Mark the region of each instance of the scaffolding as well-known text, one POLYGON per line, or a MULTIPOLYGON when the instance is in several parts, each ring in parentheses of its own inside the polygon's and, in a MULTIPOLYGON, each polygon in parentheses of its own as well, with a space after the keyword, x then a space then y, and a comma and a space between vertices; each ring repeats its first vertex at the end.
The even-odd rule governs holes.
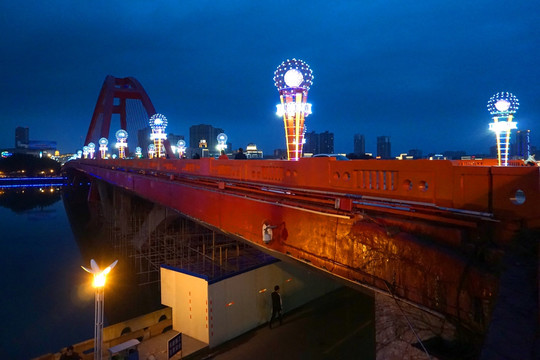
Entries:
POLYGON ((173 210, 165 208, 163 218, 155 228, 150 228, 143 226, 152 208, 159 205, 147 203, 141 199, 132 198, 127 201, 125 197, 130 195, 114 196, 114 210, 107 222, 108 233, 115 252, 115 256, 128 259, 137 273, 139 286, 159 282, 161 265, 166 265, 204 276, 211 280, 239 273, 264 264, 276 261, 273 257, 258 250, 246 243, 196 222, 173 210), (140 249, 132 242, 136 235, 145 239, 140 249))

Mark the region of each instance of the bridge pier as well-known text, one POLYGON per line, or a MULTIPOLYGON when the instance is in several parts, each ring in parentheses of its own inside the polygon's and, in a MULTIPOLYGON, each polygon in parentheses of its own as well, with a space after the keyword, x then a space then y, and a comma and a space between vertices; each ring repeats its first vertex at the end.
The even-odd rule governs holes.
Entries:
POLYGON ((411 360, 439 359, 436 355, 437 351, 434 347, 434 342, 438 345, 452 343, 456 337, 456 329, 445 318, 421 309, 382 293, 376 292, 374 296, 375 302, 376 360, 404 359, 411 360))

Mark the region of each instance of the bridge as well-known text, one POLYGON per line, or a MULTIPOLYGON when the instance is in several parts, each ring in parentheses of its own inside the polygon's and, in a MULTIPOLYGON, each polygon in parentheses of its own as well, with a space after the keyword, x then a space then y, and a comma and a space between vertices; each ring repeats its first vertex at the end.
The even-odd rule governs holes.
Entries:
MULTIPOLYGON (((456 326, 471 333, 485 335, 500 292, 503 260, 512 245, 524 238, 523 234, 535 234, 540 228, 540 175, 539 169, 516 162, 506 167, 494 166, 495 161, 365 160, 337 161, 332 158, 302 158, 298 161, 269 160, 161 159, 80 159, 67 162, 63 168, 73 184, 83 177, 91 183, 89 198, 100 199, 105 195, 98 187, 104 183, 116 189, 175 210, 200 223, 248 243, 279 258, 301 262, 353 284, 384 294, 446 319, 456 326)), ((86 140, 91 141, 97 122, 93 120, 86 140)), ((99 133, 104 136, 103 126, 99 133)))

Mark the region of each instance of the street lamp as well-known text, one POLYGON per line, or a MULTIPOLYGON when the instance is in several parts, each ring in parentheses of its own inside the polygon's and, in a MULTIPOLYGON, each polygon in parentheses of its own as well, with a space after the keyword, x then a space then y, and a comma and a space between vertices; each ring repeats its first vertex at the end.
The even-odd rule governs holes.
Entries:
POLYGON ((126 130, 120 129, 115 134, 117 141, 116 146, 118 149, 119 154, 118 155, 121 160, 125 157, 125 149, 127 146, 127 142, 128 134, 126 130))
POLYGON ((107 144, 108 146, 108 139, 104 137, 103 137, 99 139, 98 144, 99 142, 99 147, 100 155, 101 159, 105 159, 106 155, 106 153, 108 149, 107 144))
POLYGON ((148 147, 148 158, 151 159, 154 157, 156 151, 155 149, 155 145, 153 144, 149 144, 148 147))
POLYGON ((280 99, 281 103, 277 105, 277 110, 276 114, 283 117, 288 159, 291 160, 298 160, 302 155, 304 140, 304 133, 305 129, 304 125, 305 119, 311 112, 311 104, 307 103, 307 99, 308 91, 313 82, 313 73, 308 64, 301 60, 293 59, 284 61, 277 69, 274 73, 274 81, 280 95, 280 99))
POLYGON ((94 158, 95 148, 95 144, 92 142, 91 142, 86 146, 88 146, 90 159, 93 159, 94 158))
POLYGON ((93 274, 93 286, 95 289, 95 318, 94 341, 94 360, 102 360, 103 331, 104 298, 104 289, 107 275, 117 264, 118 260, 116 260, 110 265, 102 271, 100 269, 94 259, 91 259, 91 268, 89 269, 81 266, 86 272, 93 274))
POLYGON ((151 138, 154 142, 155 150, 157 154, 155 155, 159 158, 166 155, 163 151, 163 143, 166 139, 166 135, 165 130, 167 126, 167 118, 163 115, 158 113, 153 115, 149 120, 149 124, 152 130, 151 138))
POLYGON ((499 92, 492 96, 488 102, 487 106, 488 110, 492 116, 493 122, 489 124, 489 129, 495 132, 496 137, 497 149, 498 165, 508 166, 508 159, 511 129, 517 129, 517 123, 513 121, 513 116, 519 107, 519 101, 512 93, 506 92, 499 92))
POLYGON ((223 149, 224 151, 227 147, 227 145, 226 143, 228 139, 228 137, 225 133, 221 133, 217 135, 218 146, 217 144, 217 149, 220 153, 223 149))
POLYGON ((140 159, 141 157, 142 159, 142 148, 138 146, 137 146, 135 150, 135 156, 140 159))
POLYGON ((181 139, 179 141, 178 139, 177 146, 178 150, 179 158, 182 158, 184 153, 185 153, 186 148, 186 144, 185 140, 181 139))

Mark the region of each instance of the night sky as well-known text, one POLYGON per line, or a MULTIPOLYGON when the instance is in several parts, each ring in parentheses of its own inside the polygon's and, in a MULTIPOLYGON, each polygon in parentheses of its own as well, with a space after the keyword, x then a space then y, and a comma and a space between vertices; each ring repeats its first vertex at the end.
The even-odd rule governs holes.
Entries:
POLYGON ((82 147, 99 92, 106 76, 124 77, 133 76, 141 82, 157 110, 169 118, 167 132, 189 136, 189 126, 197 124, 208 124, 224 129, 235 148, 254 142, 267 154, 285 146, 283 122, 274 112, 280 97, 273 83, 273 72, 282 61, 291 58, 302 59, 312 67, 315 78, 307 100, 313 104, 313 114, 306 119, 308 131, 323 132, 327 130, 335 134, 335 152, 353 152, 353 133, 366 135, 366 152, 376 152, 376 136, 390 136, 393 156, 417 147, 425 153, 462 149, 470 154, 487 153, 496 140, 487 127, 491 119, 485 104, 497 91, 510 91, 519 98, 521 106, 515 117, 519 129, 531 129, 532 144, 540 148, 540 21, 540 2, 531 0, 458 2, 452 1, 323 1, 184 0, 180 1, 118 0, 37 1, 3 0, 0 4, 0 92, 1 120, 0 147, 13 147, 15 127, 30 127, 30 140, 56 140, 60 152, 73 152, 82 147))

